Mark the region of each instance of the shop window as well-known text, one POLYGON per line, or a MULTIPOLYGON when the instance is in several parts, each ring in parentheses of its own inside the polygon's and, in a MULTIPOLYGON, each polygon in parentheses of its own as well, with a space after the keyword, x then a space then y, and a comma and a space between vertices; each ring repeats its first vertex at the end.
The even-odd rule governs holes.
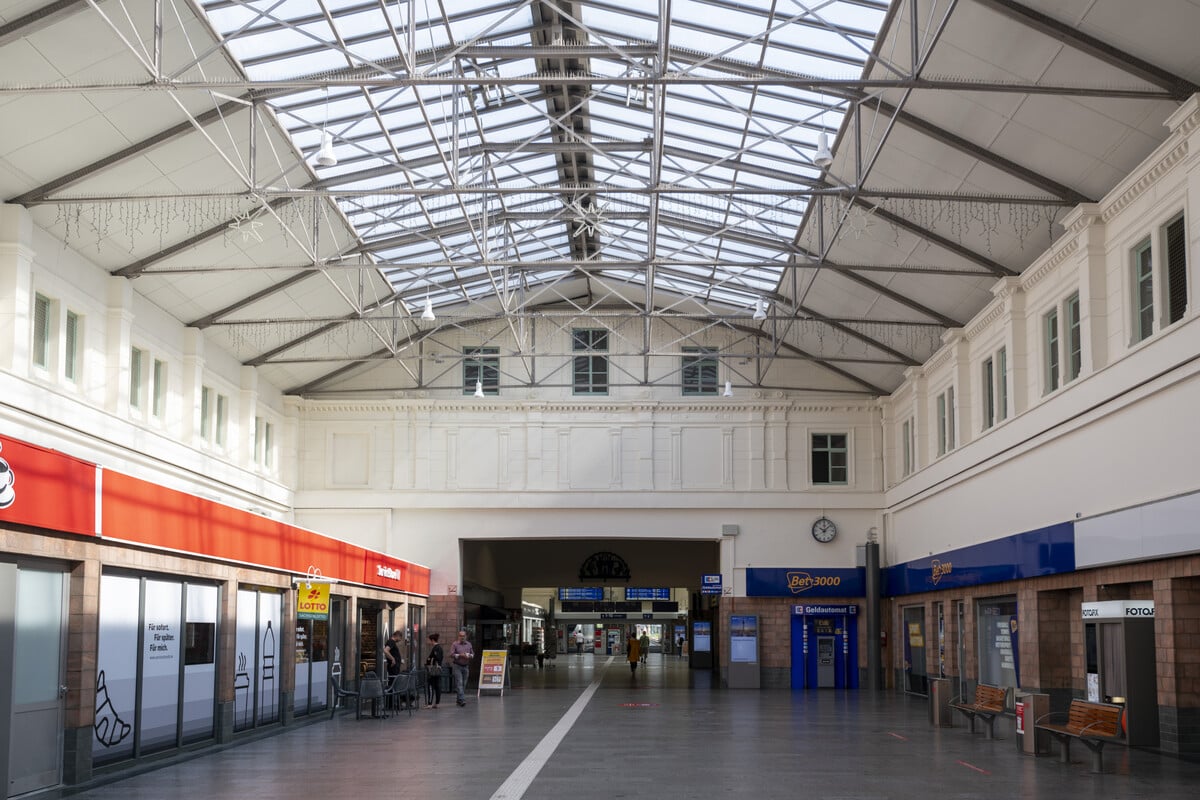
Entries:
POLYGON ((481 384, 484 395, 491 396, 499 395, 500 385, 500 369, 499 348, 491 347, 464 348, 463 369, 463 395, 474 394, 477 383, 481 384))
POLYGON ((572 331, 572 351, 578 354, 573 357, 573 392, 577 395, 608 395, 608 331, 604 329, 577 329, 572 331))
POLYGON ((843 485, 848 483, 848 451, 846 434, 813 434, 811 438, 811 455, 812 483, 818 485, 843 485))
POLYGON ((283 641, 278 638, 281 624, 282 598, 278 593, 239 589, 237 596, 236 652, 234 666, 234 730, 243 730, 277 721, 280 713, 280 666, 283 641))
POLYGON ((715 396, 718 392, 718 362, 716 349, 703 347, 684 347, 681 368, 682 395, 687 396, 715 396))
POLYGON ((1019 645, 1016 597, 1002 597, 982 600, 977 603, 977 614, 979 682, 1006 687, 1019 685, 1019 645))
POLYGON ((185 665, 206 664, 215 664, 215 625, 211 623, 188 622, 185 626, 185 642, 184 661, 185 665))

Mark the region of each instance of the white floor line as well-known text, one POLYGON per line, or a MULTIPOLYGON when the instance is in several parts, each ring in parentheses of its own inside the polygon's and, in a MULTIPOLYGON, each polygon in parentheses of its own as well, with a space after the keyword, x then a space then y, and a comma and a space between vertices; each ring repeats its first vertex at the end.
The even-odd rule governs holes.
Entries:
MULTIPOLYGON (((569 732, 598 688, 604 673, 597 669, 597 676, 576 701, 497 790, 491 797, 491 800, 520 800, 540 771, 569 732)), ((614 661, 614 657, 609 657, 602 666, 607 667, 614 661)))

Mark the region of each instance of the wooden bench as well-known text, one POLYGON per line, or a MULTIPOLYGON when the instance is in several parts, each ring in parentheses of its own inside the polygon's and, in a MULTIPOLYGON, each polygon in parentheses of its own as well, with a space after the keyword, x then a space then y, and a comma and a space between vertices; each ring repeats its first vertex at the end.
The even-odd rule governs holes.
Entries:
POLYGON ((965 702, 965 696, 960 696, 951 701, 950 707, 962 712, 969 719, 969 729, 971 733, 975 732, 975 718, 981 718, 986 724, 986 736, 990 739, 994 739, 994 723, 996 717, 1004 714, 1006 708, 1007 688, 985 684, 978 684, 975 689, 973 702, 965 702))
POLYGON ((1035 724, 1035 731, 1044 730, 1060 742, 1061 758, 1062 763, 1070 763, 1069 747, 1072 739, 1076 739, 1084 743, 1092 753, 1092 773, 1102 773, 1102 750, 1105 743, 1123 740, 1121 722, 1122 706, 1073 700, 1067 712, 1052 712, 1038 719, 1035 724))

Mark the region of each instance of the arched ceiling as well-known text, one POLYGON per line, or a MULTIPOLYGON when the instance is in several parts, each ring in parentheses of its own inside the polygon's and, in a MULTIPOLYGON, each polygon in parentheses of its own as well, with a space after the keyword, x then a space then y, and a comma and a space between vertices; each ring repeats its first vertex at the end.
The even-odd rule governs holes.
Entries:
MULTIPOLYGON (((988 302, 997 279, 1020 274, 1061 232, 1060 220, 1073 205, 1103 197, 1165 138, 1164 121, 1200 83, 1200 6, 1189 0, 1158 0, 1132 11, 1128 0, 829 0, 666 0, 640 4, 521 0, 9 0, 0 11, 0 197, 31 209, 36 222, 230 353, 286 392, 310 396, 429 387, 438 372, 429 343, 462 331, 506 340, 506 384, 538 387, 537 358, 564 357, 547 343, 577 320, 605 318, 616 332, 612 356, 677 358, 696 330, 727 330, 740 383, 803 391, 885 394, 988 302), (830 161, 815 158, 823 136, 833 147, 830 161), (420 318, 427 301, 437 319, 420 318)), ((645 383, 649 369, 612 372, 612 385, 645 383)))

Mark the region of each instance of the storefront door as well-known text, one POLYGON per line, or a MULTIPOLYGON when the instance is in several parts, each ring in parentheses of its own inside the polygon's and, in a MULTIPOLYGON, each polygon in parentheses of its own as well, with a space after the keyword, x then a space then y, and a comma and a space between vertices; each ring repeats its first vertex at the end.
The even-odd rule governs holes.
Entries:
POLYGON ((62 740, 64 720, 67 581, 63 572, 17 569, 12 679, 13 683, 7 794, 13 796, 56 785, 61 781, 62 740))

